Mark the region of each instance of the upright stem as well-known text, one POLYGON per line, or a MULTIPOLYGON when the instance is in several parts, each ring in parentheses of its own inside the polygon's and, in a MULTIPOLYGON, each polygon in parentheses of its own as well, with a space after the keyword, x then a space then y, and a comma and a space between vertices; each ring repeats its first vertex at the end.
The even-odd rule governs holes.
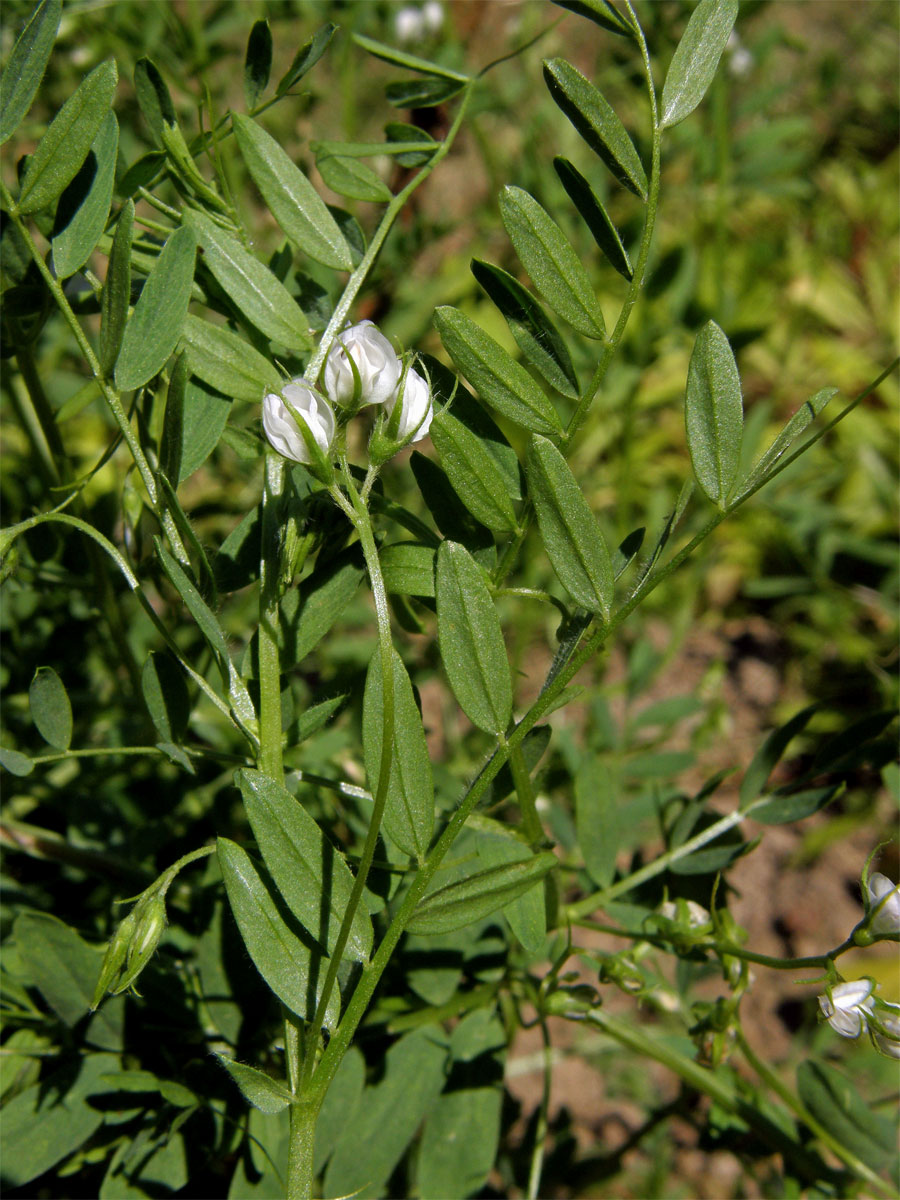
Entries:
POLYGON ((279 563, 275 548, 279 545, 279 528, 286 474, 284 460, 278 455, 271 453, 266 456, 260 568, 259 672, 260 694, 259 729, 260 743, 258 765, 260 770, 278 783, 283 782, 280 659, 277 639, 279 619, 279 563))

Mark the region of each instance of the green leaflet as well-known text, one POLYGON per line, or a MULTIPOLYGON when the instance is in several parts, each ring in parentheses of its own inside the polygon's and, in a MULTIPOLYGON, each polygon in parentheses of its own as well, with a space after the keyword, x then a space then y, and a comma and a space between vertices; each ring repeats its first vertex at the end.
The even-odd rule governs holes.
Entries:
POLYGON ((442 1093, 427 1117, 416 1159, 417 1194, 424 1197, 469 1197, 481 1192, 495 1162, 500 1134, 503 1087, 494 1085, 459 1088, 442 1093))
POLYGON ((287 1107, 292 1101, 292 1096, 285 1084, 253 1067, 216 1052, 215 1056, 234 1081, 249 1104, 265 1113, 276 1113, 287 1107))
POLYGON ((577 603, 591 612, 600 612, 608 620, 614 592, 614 576, 609 550, 579 486, 561 453, 546 439, 533 435, 526 464, 526 473, 544 544, 554 570, 566 589, 577 603))
POLYGON ((660 108, 662 128, 671 127, 687 117, 698 105, 712 82, 738 13, 738 0, 700 0, 692 12, 684 33, 676 49, 668 70, 662 92, 660 108))
POLYGON ((441 65, 397 49, 360 34, 352 34, 353 41, 362 48, 374 56, 389 63, 429 75, 454 81, 464 84, 468 82, 470 77, 441 65))
POLYGON ((176 230, 169 236, 145 284, 132 314, 126 325, 115 367, 115 386, 124 391, 142 386, 160 372, 175 349, 184 329, 194 272, 196 245, 192 230, 183 227, 176 230))
POLYGON ((743 417, 741 389, 737 367, 726 335, 710 320, 697 336, 689 365, 685 401, 685 420, 688 446, 697 481, 707 496, 720 507, 724 507, 735 482, 740 463, 743 417))
POLYGON ((574 779, 576 829, 586 868, 593 882, 600 888, 610 885, 615 875, 616 858, 620 837, 617 778, 608 766, 592 755, 583 760, 574 779))
POLYGON ((800 1099, 809 1111, 839 1143, 875 1170, 879 1170, 896 1156, 896 1123, 885 1114, 876 1113, 860 1095, 854 1083, 845 1075, 825 1063, 806 1060, 797 1068, 797 1086, 800 1099))
POLYGON ((386 545, 380 550, 380 560, 385 586, 389 593, 433 598, 435 591, 434 577, 435 571, 435 546, 412 542, 399 542, 386 545))
POLYGON ((591 233, 598 246, 606 256, 612 266, 629 281, 633 278, 633 272, 628 254, 618 232, 601 202, 585 178, 568 160, 558 155, 554 160, 554 167, 566 191, 591 233))
POLYGON ((353 156, 341 155, 340 143, 329 143, 313 142, 310 147, 316 155, 316 163, 323 181, 333 191, 348 198, 377 203, 388 203, 392 198, 392 192, 374 170, 353 156))
POLYGON ((101 322, 98 352, 99 361, 105 376, 109 377, 113 372, 126 326, 130 301, 131 277, 131 250, 134 220, 134 202, 129 198, 120 212, 110 253, 101 300, 101 322))
POLYGON ((330 23, 326 23, 305 43, 298 50, 288 70, 276 86, 276 95, 282 96, 317 63, 328 47, 337 27, 330 23))
POLYGON ((541 880, 556 866, 558 861, 552 851, 543 851, 526 859, 493 867, 446 886, 426 896, 417 906, 407 926, 407 932, 417 934, 438 934, 460 929, 479 920, 513 901, 541 880))
POLYGON ((227 423, 232 404, 231 398, 218 393, 200 381, 190 377, 187 354, 182 353, 176 361, 169 383, 161 443, 161 465, 172 486, 176 487, 204 463, 218 443, 227 423))
POLYGON ((578 399, 579 386, 569 352, 559 332, 527 289, 510 274, 490 264, 474 259, 471 264, 473 275, 504 316, 511 331, 525 358, 555 390, 571 399, 578 399))
POLYGON ((50 667, 41 667, 36 671, 29 688, 29 705, 33 721, 43 739, 56 749, 64 751, 68 750, 71 740, 73 727, 72 708, 66 689, 56 672, 50 667))
MULTIPOLYGON (((353 887, 353 874, 314 820, 288 790, 258 771, 241 769, 236 776, 255 837, 267 869, 292 913, 317 943, 331 955, 353 887)), ((355 914, 343 957, 366 962, 372 949, 373 933, 368 914, 360 907, 355 914)))
POLYGON ((521 261, 537 288, 554 310, 580 332, 594 339, 604 339, 605 323, 589 278, 577 254, 562 231, 536 200, 521 188, 508 186, 501 192, 500 209, 504 225, 521 261))
POLYGON ((29 161, 23 179, 17 207, 22 214, 29 214, 49 206, 59 197, 78 171, 110 109, 117 83, 117 69, 114 60, 107 60, 92 71, 62 107, 39 142, 34 154, 29 161))
POLYGON ((16 41, 0 80, 0 146, 8 140, 28 113, 43 76, 56 37, 62 9, 62 0, 42 0, 35 9, 16 41))
POLYGON ((179 743, 187 727, 191 705, 184 673, 174 658, 166 652, 151 652, 145 661, 141 677, 141 684, 144 700, 160 740, 167 743, 179 743))
POLYGON ((762 455, 740 486, 740 496, 744 496, 766 479, 793 442, 815 419, 838 392, 837 388, 830 387, 821 390, 808 399, 794 414, 769 448, 762 455))
POLYGON ((489 528, 501 533, 515 530, 517 523, 511 500, 505 486, 505 482, 493 459, 475 433, 445 409, 437 413, 431 425, 430 434, 444 468, 456 493, 475 518, 489 528))
POLYGON ((232 118, 236 140, 249 172, 275 219, 288 238, 312 258, 326 266, 349 271, 354 267, 351 252, 334 218, 310 182, 275 140, 251 119, 240 114, 233 114, 232 118))
MULTIPOLYGON (((503 914, 515 936, 526 951, 536 953, 543 946, 547 932, 544 887, 535 884, 503 907, 503 914)), ((495 867, 505 864, 525 861, 531 858, 531 850, 514 832, 498 822, 491 822, 491 826, 482 829, 477 845, 478 855, 486 867, 495 867)), ((490 818, 483 818, 486 826, 490 818)))
POLYGON ((245 318, 269 338, 295 351, 311 348, 312 340, 305 315, 279 279, 238 241, 203 213, 188 208, 184 215, 185 225, 194 231, 197 241, 203 252, 202 262, 210 271, 231 301, 240 316, 245 318))
MULTIPOLYGON (((394 731, 388 792, 383 822, 384 830, 400 849, 421 861, 427 852, 432 836, 434 817, 434 790, 431 769, 422 721, 407 672, 397 652, 392 651, 393 675, 394 731)), ((379 788, 384 724, 384 686, 380 650, 376 648, 368 669, 363 704, 363 749, 370 790, 375 794, 379 788)))
POLYGON ((191 372, 223 394, 254 403, 260 403, 267 390, 280 391, 283 380, 274 364, 229 329, 215 325, 189 314, 183 325, 183 344, 191 372))
POLYGON ((553 0, 556 4, 590 20, 610 32, 623 36, 631 36, 632 32, 610 0, 553 0))
POLYGON ((460 311, 449 306, 442 306, 435 310, 434 323, 445 347, 459 369, 469 380, 484 403, 517 424, 534 432, 552 436, 562 433, 562 424, 556 410, 524 368, 513 360, 501 346, 460 311))
MULTIPOLYGON (((288 924, 273 895, 253 861, 241 847, 228 839, 219 837, 217 841, 217 853, 230 906, 250 957, 272 991, 293 1013, 306 1020, 312 1019, 325 973, 324 955, 310 942, 303 941, 288 924)), ((333 1029, 339 1014, 339 997, 335 990, 330 998, 324 1024, 333 1029)))
POLYGON ((604 162, 618 181, 645 201, 648 194, 647 178, 639 156, 622 122, 598 90, 573 66, 561 57, 544 62, 544 77, 553 99, 587 143, 604 162))
POLYGON ((483 573, 463 546, 446 540, 440 546, 437 557, 436 598, 439 645, 442 659, 451 689, 463 710, 473 723, 485 731, 499 735, 505 731, 512 714, 512 684, 501 627, 483 573))
POLYGON ((96 246, 105 229, 112 199, 118 144, 118 125, 114 113, 109 112, 100 127, 87 158, 78 172, 61 197, 56 216, 57 231, 53 234, 52 243, 54 268, 59 279, 68 278, 83 266, 96 246))
POLYGON ((244 67, 244 96, 247 110, 253 109, 269 81, 272 63, 273 43, 271 31, 267 20, 261 19, 255 22, 248 38, 244 67))

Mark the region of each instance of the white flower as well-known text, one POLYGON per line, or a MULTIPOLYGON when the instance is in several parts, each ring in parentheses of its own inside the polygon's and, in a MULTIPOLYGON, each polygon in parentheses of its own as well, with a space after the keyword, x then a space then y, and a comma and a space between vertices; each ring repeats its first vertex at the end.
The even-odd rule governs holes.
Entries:
POLYGON ((386 402, 386 409, 389 417, 399 399, 401 407, 398 429, 396 435, 398 441, 404 441, 408 438, 415 443, 427 435, 433 418, 433 402, 430 388, 426 380, 413 369, 409 369, 402 385, 402 396, 400 386, 386 402))
POLYGON ((429 0, 425 4, 422 10, 422 21, 427 32, 433 34, 438 32, 443 24, 444 16, 444 10, 440 0, 429 0))
POLYGON ((869 877, 867 886, 871 918, 869 926, 872 933, 880 935, 900 933, 900 892, 897 885, 893 884, 889 878, 882 874, 876 872, 869 877))
POLYGON ((900 1005, 883 1002, 876 1013, 877 1023, 877 1029, 873 1026, 871 1034, 876 1047, 886 1055, 896 1059, 900 1059, 900 1005), (886 1015, 887 1010, 896 1015, 886 1015))
POLYGON ((283 387, 281 394, 271 393, 266 394, 263 401, 263 424, 266 435, 273 447, 282 455, 300 463, 311 463, 311 455, 293 415, 287 405, 291 406, 305 423, 323 454, 329 450, 335 431, 335 415, 327 401, 315 393, 301 378, 293 379, 283 387))
POLYGON ((396 389, 401 373, 401 363, 391 344, 371 321, 365 320, 340 333, 329 351, 324 368, 324 387, 329 398, 340 405, 384 404, 396 389), (350 362, 351 357, 358 376, 358 385, 350 362))
POLYGON ((416 7, 409 6, 398 9, 394 17, 394 36, 399 43, 404 44, 421 40, 425 31, 425 20, 422 12, 416 7))
POLYGON ((835 1031, 843 1037, 856 1038, 867 1026, 867 1016, 872 1012, 873 1006, 872 993, 874 989, 874 983, 870 978, 837 984, 818 998, 819 1006, 824 1017, 835 1031))
POLYGON ((661 904, 659 911, 662 916, 674 922, 681 921, 683 912, 687 917, 688 929, 700 928, 710 921, 710 913, 698 903, 690 899, 678 903, 671 901, 666 901, 661 904))

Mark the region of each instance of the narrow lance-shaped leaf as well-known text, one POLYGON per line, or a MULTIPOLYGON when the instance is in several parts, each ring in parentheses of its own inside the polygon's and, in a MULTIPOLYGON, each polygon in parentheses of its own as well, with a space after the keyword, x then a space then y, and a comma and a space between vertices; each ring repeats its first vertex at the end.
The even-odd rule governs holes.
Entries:
MULTIPOLYGON (((255 863, 240 846, 226 838, 218 838, 217 856, 222 872, 230 906, 250 957, 272 991, 292 1012, 307 1020, 312 1018, 326 970, 325 956, 316 949, 312 941, 306 942, 289 926, 255 863)), ((340 1010, 336 991, 330 999, 325 1021, 326 1027, 333 1028, 340 1010)))
POLYGON ((388 203, 392 198, 392 192, 374 170, 354 156, 340 155, 340 143, 322 143, 314 142, 310 147, 316 155, 316 163, 323 181, 333 192, 346 197, 376 203, 388 203))
POLYGON ((521 188, 508 185, 500 195, 501 217, 519 258, 537 288, 554 310, 580 332, 593 339, 602 339, 605 335, 604 319, 587 273, 574 249, 560 228, 536 200, 521 188))
POLYGON ((255 22, 249 35, 244 66, 244 96, 248 110, 254 108, 261 94, 268 85, 272 62, 273 43, 271 31, 267 20, 263 19, 255 22))
POLYGON ((725 333, 711 320, 701 331, 696 340, 689 365, 685 402, 685 417, 688 446, 697 481, 710 500, 723 508, 734 485, 739 467, 742 437, 743 413, 740 379, 734 357, 725 333))
POLYGON ((338 27, 330 23, 326 23, 305 43, 298 50, 288 70, 279 82, 276 88, 276 95, 282 96, 317 63, 327 48, 338 27))
POLYGON ((24 214, 35 212, 52 204, 61 194, 80 168, 111 106, 118 78, 114 60, 107 60, 92 71, 59 111, 40 141, 26 168, 18 203, 18 210, 24 214))
POLYGON ((39 87, 57 34, 62 8, 62 0, 41 0, 14 45, 0 80, 0 144, 6 143, 27 114, 39 87))
POLYGON ((464 546, 445 540, 437 551, 436 598, 439 643, 443 664, 456 699, 473 724, 490 733, 504 733, 512 714, 512 682, 500 623, 483 574, 464 546))
POLYGON ((525 369, 519 364, 492 338, 460 311, 449 306, 442 306, 435 310, 434 323, 444 345, 459 369, 470 381, 484 403, 517 424, 532 431, 552 436, 562 433, 562 424, 556 410, 525 369))
MULTIPOLYGON (((237 776, 247 813, 266 867, 292 913, 307 931, 329 954, 333 951, 342 920, 353 889, 353 877, 348 867, 311 816, 283 786, 257 771, 243 770, 237 776)), ((366 962, 372 948, 373 934, 368 914, 360 907, 355 914, 343 957, 366 962)))
POLYGON ((503 533, 516 529, 516 518, 504 479, 494 461, 478 437, 449 411, 443 410, 435 416, 430 429, 432 440, 440 456, 441 462, 457 494, 475 518, 489 528, 503 533))
POLYGON ((643 200, 647 200, 648 184, 643 165, 633 143, 620 119, 596 87, 592 84, 571 64, 561 57, 544 62, 544 77, 553 99, 587 143, 606 164, 617 180, 643 200))
POLYGON ((247 1102, 264 1113, 276 1114, 291 1104, 293 1098, 287 1086, 256 1068, 216 1053, 215 1056, 237 1085, 247 1102))
POLYGON ((610 0, 553 0, 557 5, 590 20, 610 32, 623 36, 631 36, 632 32, 620 15, 610 0))
POLYGON ((738 13, 738 0, 701 0, 692 12, 684 33, 675 51, 666 76, 661 99, 661 124, 663 128, 673 126, 688 116, 698 105, 712 82, 738 13))
POLYGON ((592 612, 599 612, 608 618, 614 590, 614 578, 611 558, 603 536, 578 484, 560 452, 546 439, 536 436, 531 441, 526 467, 530 491, 547 554, 560 580, 578 604, 592 612))
POLYGON ((599 199, 584 176, 564 157, 558 156, 554 158, 554 167, 566 191, 591 233, 598 246, 606 256, 613 267, 629 281, 633 278, 633 272, 628 254, 617 230, 599 199))
POLYGON ((579 385, 567 347, 559 332, 527 289, 508 272, 474 258, 471 264, 473 275, 504 316, 511 331, 525 358, 560 394, 575 400, 579 393, 579 385))
POLYGON ((160 372, 173 352, 182 334, 190 298, 194 272, 196 245, 193 232, 182 226, 171 234, 146 282, 125 329, 115 369, 115 381, 119 390, 129 390, 142 386, 160 372))
POLYGON ((465 83, 469 81, 469 76, 419 57, 397 49, 360 34, 353 34, 353 41, 374 56, 392 64, 430 75, 465 83))
POLYGON ((98 355, 102 370, 107 377, 112 374, 118 355, 127 321, 131 286, 131 250, 134 221, 134 202, 129 198, 120 212, 110 253, 101 300, 101 322, 98 355))
POLYGON ((176 124, 175 110, 167 87, 156 65, 148 57, 142 57, 136 64, 134 74, 135 91, 140 109, 149 127, 157 146, 163 147, 163 129, 165 125, 172 126, 176 124))
POLYGON ((592 755, 584 759, 574 780, 576 829, 579 843, 590 878, 600 887, 607 887, 614 878, 620 831, 616 779, 609 767, 592 755))
POLYGON ((201 212, 186 210, 184 223, 193 230, 203 251, 203 261, 234 305, 238 312, 269 338, 295 350, 308 349, 312 342, 306 317, 286 288, 273 273, 237 240, 201 212))
POLYGON ((71 704, 64 685, 55 671, 49 667, 42 667, 37 670, 29 688, 29 701, 32 718, 41 736, 52 746, 63 751, 68 750, 71 740, 73 724, 71 704))
POLYGON ((99 130, 86 160, 61 197, 57 212, 56 224, 59 229, 52 237, 53 263, 58 279, 68 278, 85 264, 104 232, 112 200, 118 144, 118 124, 114 113, 109 112, 99 130))
MULTIPOLYGON (((387 799, 384 815, 384 829, 400 849, 419 860, 425 858, 432 835, 434 816, 434 792, 432 774, 421 716, 417 707, 409 677, 399 655, 393 650, 394 731, 387 799)), ((384 721, 384 685, 380 651, 376 649, 368 669, 363 704, 363 743, 366 768, 373 795, 380 785, 384 721)))
POLYGON ((767 477, 795 440, 813 422, 840 389, 830 387, 821 390, 808 399, 794 414, 769 448, 762 455, 741 485, 741 496, 756 487, 767 477))
POLYGON ((240 114, 233 114, 232 119, 237 143, 251 176, 279 225, 290 240, 311 257, 326 266, 352 271, 353 263, 350 251, 337 224, 323 201, 306 177, 274 139, 252 120, 240 114))
POLYGON ((189 314, 183 326, 183 341, 191 372, 217 390, 238 399, 259 403, 265 389, 279 390, 283 381, 277 369, 271 361, 230 330, 215 325, 189 314))
POLYGON ((466 879, 448 885, 428 895, 419 903, 406 927, 408 932, 420 934, 439 934, 459 929, 479 920, 514 900, 546 876, 557 864, 556 856, 550 851, 544 851, 521 861, 503 864, 475 874, 466 879))
POLYGON ((141 677, 141 683, 144 700, 160 740, 167 743, 179 743, 186 729, 190 713, 190 699, 184 673, 175 660, 168 653, 151 653, 145 662, 141 677))

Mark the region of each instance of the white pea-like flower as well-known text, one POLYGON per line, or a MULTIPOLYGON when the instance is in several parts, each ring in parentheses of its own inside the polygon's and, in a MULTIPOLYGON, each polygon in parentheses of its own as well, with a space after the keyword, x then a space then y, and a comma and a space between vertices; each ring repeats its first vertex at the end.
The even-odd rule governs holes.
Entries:
POLYGON ((427 436, 433 417, 433 401, 430 387, 426 380, 415 370, 409 369, 402 383, 387 401, 385 406, 389 417, 398 402, 401 408, 396 436, 398 440, 416 442, 427 436))
POLYGON ((444 19, 444 11, 443 4, 438 0, 427 0, 422 10, 422 21, 425 29, 428 33, 433 34, 437 33, 442 27, 444 19))
POLYGON ((295 418, 288 405, 296 412, 298 418, 303 420, 323 454, 329 451, 335 432, 335 415, 327 401, 312 390, 303 380, 298 378, 284 385, 280 394, 274 393, 266 394, 263 401, 263 425, 268 440, 278 453, 299 463, 307 464, 312 461, 311 455, 295 418))
POLYGON ((867 887, 870 911, 873 913, 869 927, 872 933, 880 935, 900 933, 900 890, 887 876, 876 872, 869 877, 867 887))
POLYGON ((827 993, 819 996, 818 1001, 822 1015, 836 1032, 842 1037, 857 1038, 867 1027, 867 1019, 873 1009, 872 995, 875 983, 869 978, 839 984, 829 989, 827 993))
POLYGON ((402 367, 398 356, 388 340, 371 321, 365 320, 340 333, 329 351, 324 368, 324 388, 331 402, 347 406, 384 404, 394 392, 400 379, 402 367))
POLYGON ((394 36, 399 43, 405 44, 421 40, 425 29, 423 14, 418 7, 404 6, 396 11, 394 15, 394 36))

